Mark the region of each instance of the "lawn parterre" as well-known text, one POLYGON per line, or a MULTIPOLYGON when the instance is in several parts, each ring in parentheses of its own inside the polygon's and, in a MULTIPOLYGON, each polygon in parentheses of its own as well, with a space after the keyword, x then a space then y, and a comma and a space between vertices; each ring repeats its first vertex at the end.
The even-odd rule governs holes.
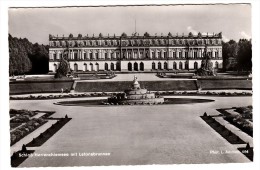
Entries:
POLYGON ((11 146, 29 134, 47 122, 46 117, 47 117, 54 113, 55 112, 48 112, 42 116, 38 118, 33 118, 33 116, 37 115, 38 111, 22 110, 20 110, 10 109, 10 115, 12 115, 10 121, 11 133, 10 131, 11 142, 11 146))
POLYGON ((240 113, 236 115, 232 114, 229 112, 228 111, 230 108, 218 109, 217 110, 225 116, 224 119, 226 120, 237 127, 241 130, 246 133, 252 137, 253 137, 253 132, 252 115, 252 106, 247 106, 245 107, 234 107, 231 109, 233 109, 238 113, 240 113))

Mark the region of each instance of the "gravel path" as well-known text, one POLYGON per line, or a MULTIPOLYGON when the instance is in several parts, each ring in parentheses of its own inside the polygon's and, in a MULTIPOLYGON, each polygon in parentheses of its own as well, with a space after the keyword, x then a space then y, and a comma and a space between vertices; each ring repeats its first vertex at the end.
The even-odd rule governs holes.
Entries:
POLYGON ((226 108, 252 105, 252 97, 230 97, 192 96, 175 96, 172 98, 197 98, 212 99, 216 102, 205 103, 168 105, 148 106, 133 106, 95 107, 69 106, 54 105, 53 102, 72 100, 86 100, 86 98, 72 99, 61 99, 38 101, 32 100, 28 101, 24 100, 20 101, 10 100, 10 108, 19 109, 44 110, 53 110, 57 112, 52 117, 64 117, 66 114, 73 119, 67 124, 45 143, 40 147, 36 148, 35 153, 110 153, 110 156, 86 156, 52 157, 31 157, 21 164, 20 167, 43 167, 50 166, 54 167, 69 166, 84 166, 107 165, 133 165, 156 164, 184 164, 219 163, 227 163, 250 162, 245 156, 240 153, 226 154, 216 154, 211 151, 237 151, 237 146, 229 143, 199 117, 206 111, 209 114, 219 114, 215 109, 222 108, 226 108))

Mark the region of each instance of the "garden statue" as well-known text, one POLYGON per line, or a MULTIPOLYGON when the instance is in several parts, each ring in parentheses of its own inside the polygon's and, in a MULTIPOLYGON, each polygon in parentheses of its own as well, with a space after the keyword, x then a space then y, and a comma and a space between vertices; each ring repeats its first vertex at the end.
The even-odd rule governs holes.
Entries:
POLYGON ((207 51, 207 45, 205 48, 204 54, 204 58, 202 60, 201 64, 201 68, 197 69, 195 73, 198 76, 216 76, 215 70, 214 69, 212 61, 211 63, 211 58, 208 52, 207 51))

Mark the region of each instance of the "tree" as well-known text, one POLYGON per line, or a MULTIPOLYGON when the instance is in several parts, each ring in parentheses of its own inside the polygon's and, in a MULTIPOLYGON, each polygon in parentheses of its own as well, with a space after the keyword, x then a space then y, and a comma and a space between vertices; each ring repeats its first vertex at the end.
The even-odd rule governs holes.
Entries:
POLYGON ((19 38, 13 37, 9 34, 8 41, 9 39, 9 75, 26 74, 41 74, 48 73, 49 69, 48 68, 48 46, 40 45, 37 43, 34 44, 28 41, 28 39, 24 38, 23 39, 19 38))
POLYGON ((238 43, 238 47, 237 64, 238 70, 243 71, 251 71, 252 69, 252 45, 250 40, 244 39, 240 39, 238 43))
POLYGON ((223 69, 226 70, 236 70, 237 68, 237 59, 236 61, 238 52, 238 46, 237 42, 233 41, 235 40, 231 40, 228 42, 223 42, 222 40, 222 48, 223 64, 223 69))

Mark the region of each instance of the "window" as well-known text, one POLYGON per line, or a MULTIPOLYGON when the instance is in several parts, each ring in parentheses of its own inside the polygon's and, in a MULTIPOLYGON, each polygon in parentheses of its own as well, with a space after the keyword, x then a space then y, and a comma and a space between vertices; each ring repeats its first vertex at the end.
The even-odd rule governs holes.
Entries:
POLYGON ((198 63, 196 61, 194 64, 194 69, 196 69, 197 71, 198 67, 198 63))
POLYGON ((194 53, 194 58, 197 58, 198 57, 197 52, 196 50, 194 53))
POLYGON ((158 64, 158 69, 161 70, 162 68, 160 61, 158 64))
POLYGON ((78 66, 75 62, 74 67, 74 71, 78 71, 78 66))
POLYGON ((219 64, 216 60, 215 64, 215 68, 218 69, 219 68, 219 64))
POLYGON ((181 61, 179 64, 179 69, 183 69, 183 66, 181 61))
POLYGON ((188 51, 185 51, 185 58, 188 58, 188 51))
POLYGON ((168 70, 168 66, 167 62, 164 62, 164 69, 167 70, 168 70))
POLYGON ((177 65, 176 62, 173 62, 173 69, 177 70, 175 69, 177 69, 177 65))
POLYGON ((173 58, 176 58, 176 52, 173 52, 173 58))
POLYGON ((155 70, 156 68, 155 67, 155 63, 153 61, 152 65, 152 69, 155 70))
POLYGON ((179 58, 182 58, 182 52, 179 52, 179 58))
POLYGON ((57 54, 55 52, 53 55, 53 59, 56 60, 57 58, 57 54))
POLYGON ((107 69, 108 71, 108 64, 106 62, 104 67, 106 71, 107 69))
POLYGON ((216 50, 215 55, 215 57, 218 58, 219 56, 219 54, 216 50))
POLYGON ((90 59, 93 60, 93 53, 89 53, 90 59))

